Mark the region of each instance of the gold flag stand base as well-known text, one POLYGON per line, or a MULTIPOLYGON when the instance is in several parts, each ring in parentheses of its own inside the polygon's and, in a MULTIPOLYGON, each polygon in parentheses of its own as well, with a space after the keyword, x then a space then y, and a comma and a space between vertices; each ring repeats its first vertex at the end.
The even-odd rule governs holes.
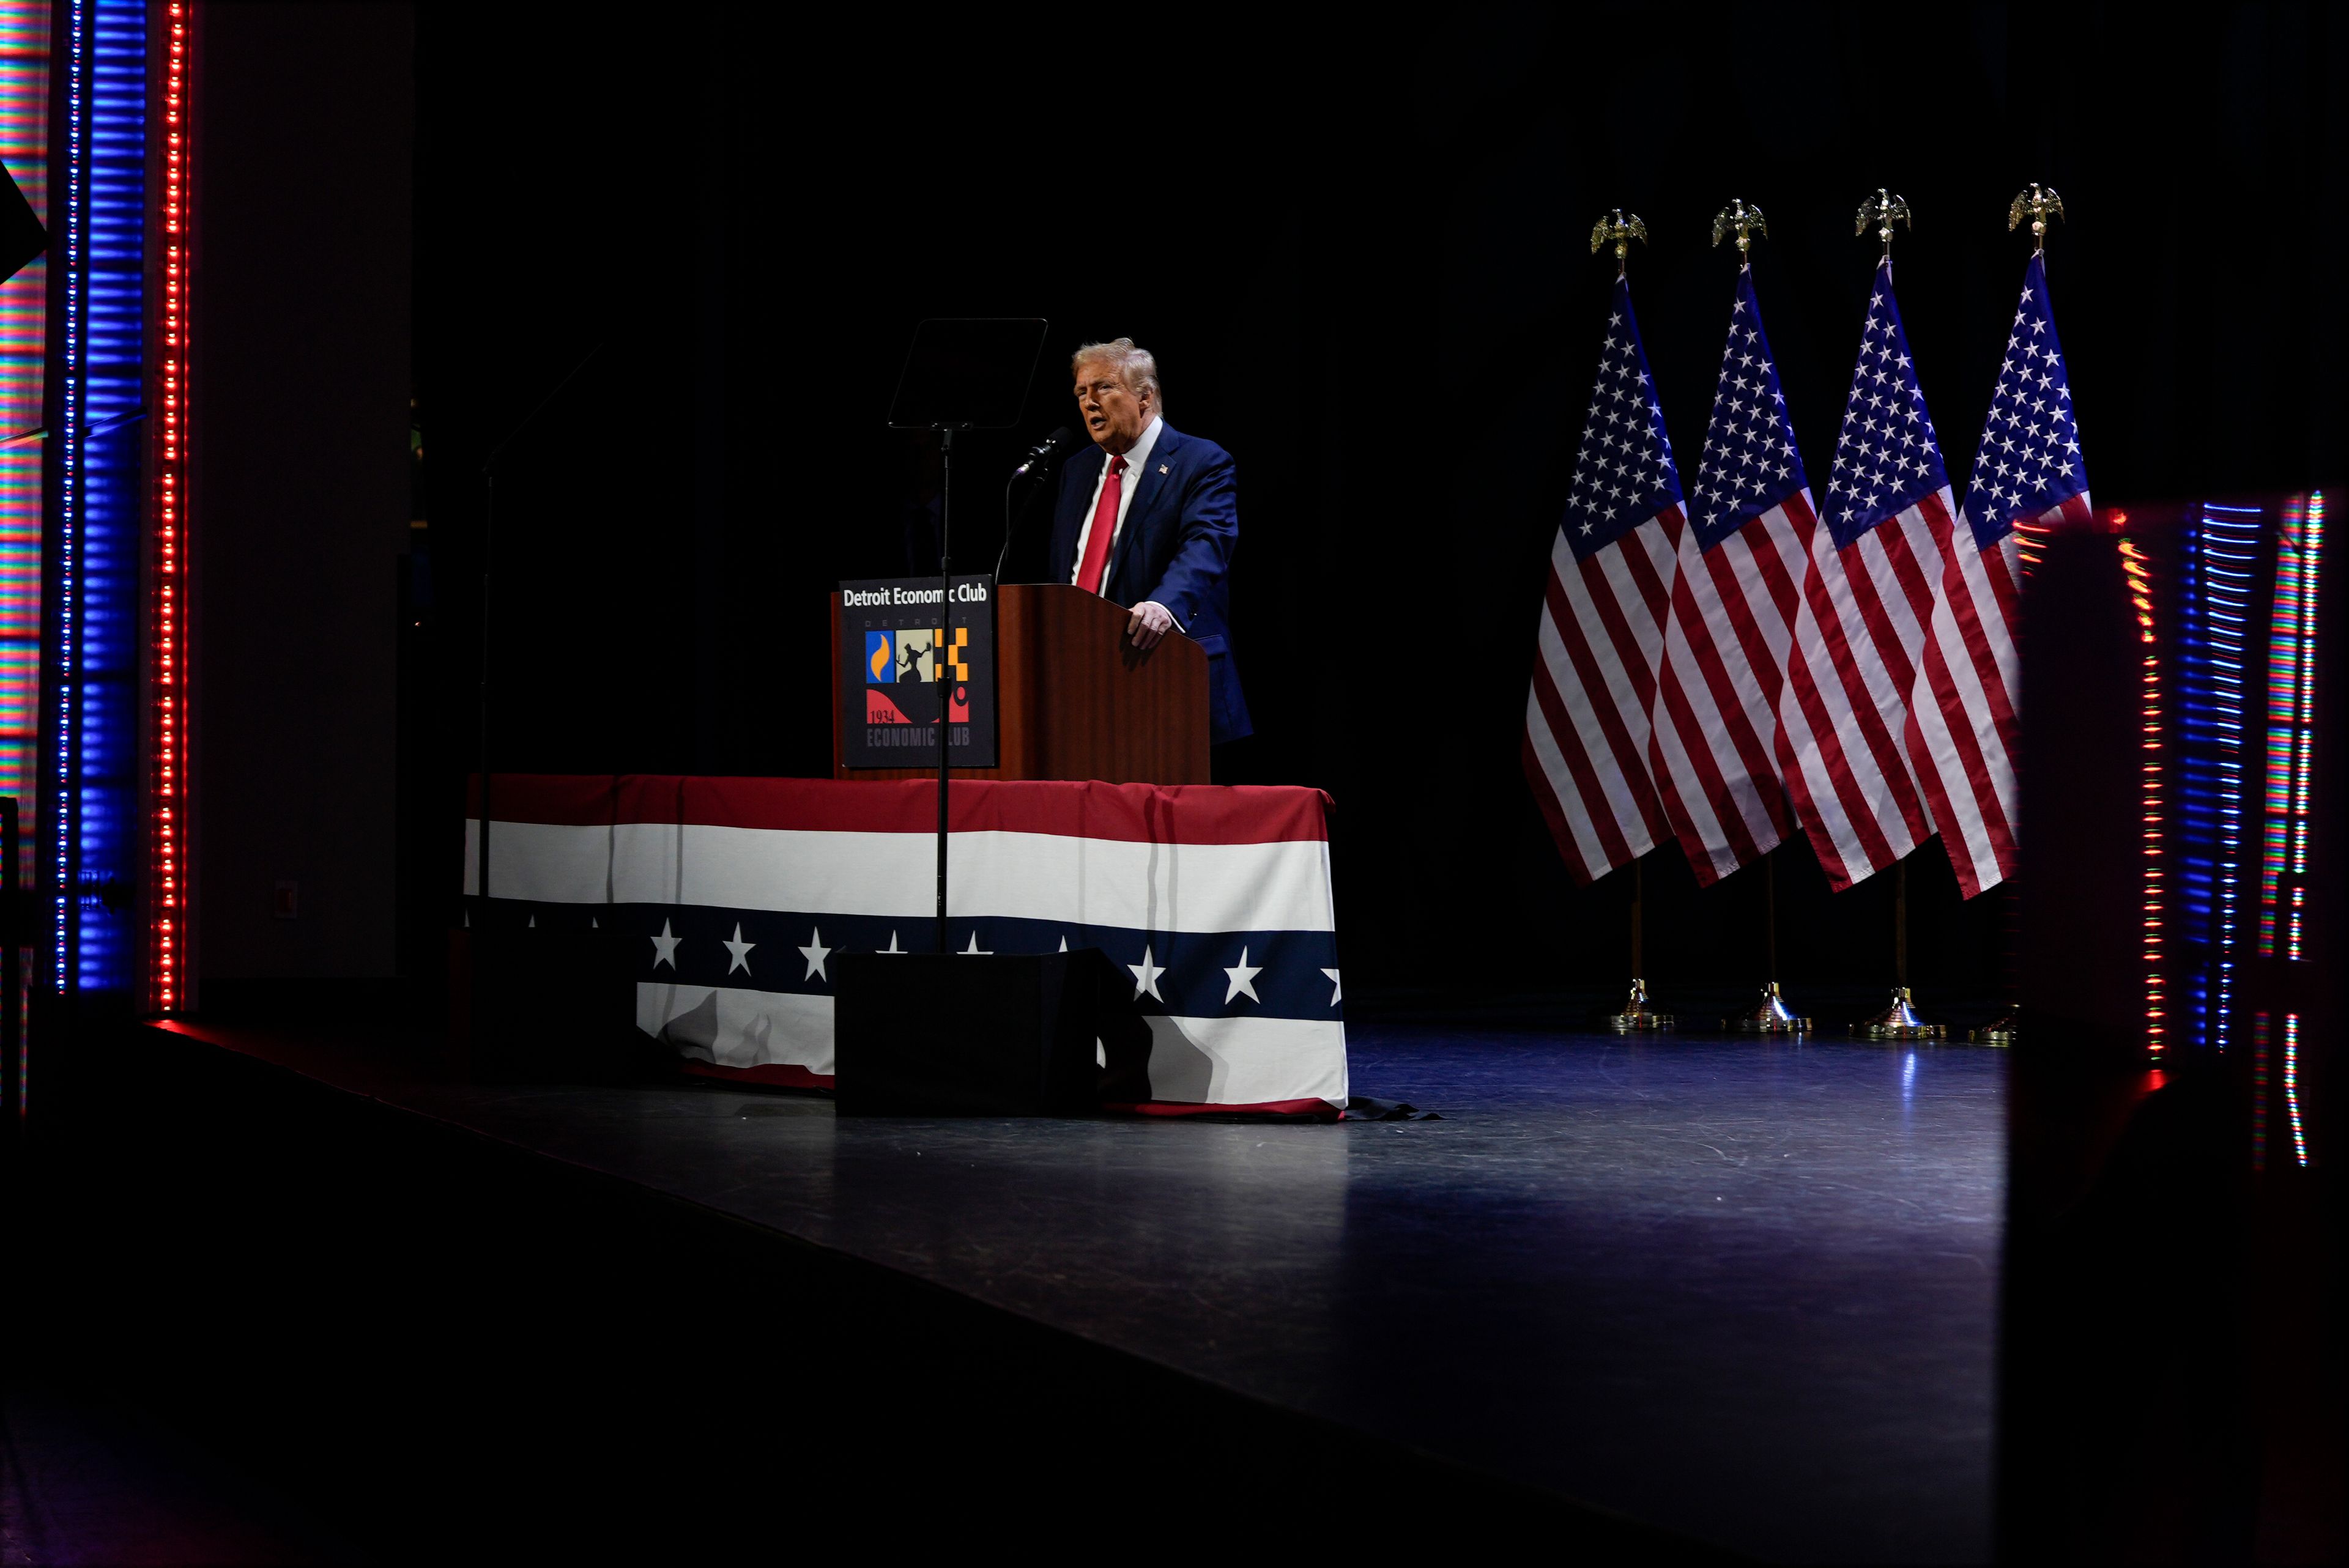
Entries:
POLYGON ((1781 996, 1777 983, 1773 981, 1764 985, 1759 1001, 1750 1008, 1723 1021, 1723 1028, 1738 1032, 1774 1034, 1806 1034, 1813 1031, 1812 1020, 1794 1015, 1781 996))
POLYGON ((1968 1038, 1971 1043, 1998 1047, 2011 1047, 2017 1043, 2020 1029, 2019 1009, 2012 1009, 1980 1027, 1969 1031, 1968 1038))
POLYGON ((1603 1022, 1618 1033, 1653 1032, 1671 1029, 1674 1022, 1672 1016, 1653 1011, 1649 1006, 1643 981, 1634 977, 1628 1000, 1621 1011, 1607 1016, 1603 1022))
POLYGON ((1891 1003, 1880 1012, 1853 1026, 1852 1033, 1855 1037, 1874 1040, 1937 1040, 1946 1038, 1946 1027, 1926 1023, 1914 1012, 1909 989, 1906 985, 1894 988, 1891 1003))

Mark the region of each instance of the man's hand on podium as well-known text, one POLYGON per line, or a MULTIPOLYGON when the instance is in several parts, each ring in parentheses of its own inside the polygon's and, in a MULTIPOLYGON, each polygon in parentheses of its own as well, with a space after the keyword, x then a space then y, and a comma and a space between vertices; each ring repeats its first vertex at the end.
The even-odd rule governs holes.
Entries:
POLYGON ((1127 635, 1136 647, 1145 651, 1154 646, 1175 624, 1171 612, 1154 601, 1145 601, 1133 608, 1127 635))

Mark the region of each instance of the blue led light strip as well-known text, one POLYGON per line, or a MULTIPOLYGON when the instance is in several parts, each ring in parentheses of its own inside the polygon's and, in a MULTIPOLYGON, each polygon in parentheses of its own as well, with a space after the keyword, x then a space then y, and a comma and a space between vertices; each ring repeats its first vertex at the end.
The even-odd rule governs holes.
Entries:
POLYGON ((63 31, 63 276, 54 428, 57 431, 52 554, 47 846, 54 880, 50 982, 59 993, 129 990, 137 961, 138 800, 140 535, 145 509, 145 200, 147 9, 142 0, 68 0, 63 31))
POLYGON ((2257 509, 2205 505, 2189 520, 2181 542, 2179 621, 2176 657, 2175 807, 2171 841, 2176 868, 2172 962, 2185 1022, 2185 1044, 2223 1051, 2230 1045, 2240 924, 2250 617, 2263 515, 2257 509))
POLYGON ((141 574, 150 426, 146 421, 147 43, 149 20, 145 0, 97 0, 92 14, 88 349, 85 382, 77 780, 78 900, 75 963, 80 988, 128 993, 140 958, 140 901, 131 892, 142 882, 140 683, 143 660, 141 574))
POLYGON ((66 65, 63 340, 56 540, 56 630, 53 649, 53 701, 51 830, 54 884, 52 982, 59 995, 69 989, 75 895, 74 768, 78 613, 76 603, 83 418, 84 346, 83 317, 87 294, 88 148, 87 77, 91 0, 70 0, 66 65))

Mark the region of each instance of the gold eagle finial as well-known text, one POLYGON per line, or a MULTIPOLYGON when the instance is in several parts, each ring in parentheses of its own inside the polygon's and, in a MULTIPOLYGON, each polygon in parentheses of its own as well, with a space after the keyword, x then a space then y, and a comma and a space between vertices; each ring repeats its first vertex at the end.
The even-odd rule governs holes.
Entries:
POLYGON ((1884 257, 1889 261, 1894 223, 1913 227, 1909 209, 1902 197, 1891 194, 1884 188, 1879 188, 1874 199, 1863 202, 1858 209, 1855 235, 1864 235, 1872 225, 1876 226, 1884 248, 1884 257))
POLYGON ((1591 251, 1594 255, 1608 242, 1612 242, 1619 266, 1619 279, 1625 273, 1629 241, 1635 238, 1646 243, 1649 234, 1638 214, 1629 214, 1618 207, 1608 216, 1603 216, 1595 225, 1591 234, 1591 251))
POLYGON ((1767 237, 1766 222, 1761 209, 1733 197, 1732 202, 1715 214, 1712 222, 1712 244, 1716 247, 1733 231, 1742 265, 1750 259, 1750 235, 1767 237))
POLYGON ((2049 218, 2064 218, 2064 212, 2061 198, 2053 187, 2034 182, 2013 200, 2009 211, 2009 230, 2013 232, 2027 213, 2031 219, 2035 253, 2043 249, 2049 218))

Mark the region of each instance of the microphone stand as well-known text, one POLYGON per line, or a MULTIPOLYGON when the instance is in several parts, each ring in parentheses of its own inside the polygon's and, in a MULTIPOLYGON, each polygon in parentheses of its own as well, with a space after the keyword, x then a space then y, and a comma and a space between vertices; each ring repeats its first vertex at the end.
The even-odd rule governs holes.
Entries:
POLYGON ((952 689, 948 659, 953 571, 950 552, 951 452, 955 425, 936 426, 941 437, 940 513, 939 532, 942 593, 937 632, 934 634, 933 661, 939 704, 938 717, 936 900, 936 951, 942 954, 950 951, 947 925, 949 817, 950 705, 952 689))
MULTIPOLYGON (((1016 520, 1011 499, 1014 490, 1024 470, 1016 470, 1007 481, 1004 499, 1005 521, 1005 533, 995 573, 995 577, 999 585, 1001 582, 1015 531, 1016 520)), ((1031 491, 1030 499, 1031 502, 1035 492, 1031 491)))
POLYGON ((598 341, 492 449, 481 466, 485 483, 485 507, 481 567, 481 663, 477 691, 478 762, 481 783, 481 813, 477 849, 477 896, 486 903, 490 892, 490 846, 492 791, 491 768, 492 710, 492 593, 496 512, 496 469, 501 458, 602 350, 605 344, 598 341))
MULTIPOLYGON (((1033 472, 1040 476, 1051 471, 1050 466, 1061 454, 1055 450, 1056 439, 1050 439, 1030 452, 1028 460, 1013 470, 1007 481, 1004 499, 1005 533, 995 573, 996 582, 1000 584, 1015 533, 1017 521, 1011 498, 1019 480, 1033 472)), ((1019 510, 1023 515, 1040 490, 1032 490, 1019 510)))

